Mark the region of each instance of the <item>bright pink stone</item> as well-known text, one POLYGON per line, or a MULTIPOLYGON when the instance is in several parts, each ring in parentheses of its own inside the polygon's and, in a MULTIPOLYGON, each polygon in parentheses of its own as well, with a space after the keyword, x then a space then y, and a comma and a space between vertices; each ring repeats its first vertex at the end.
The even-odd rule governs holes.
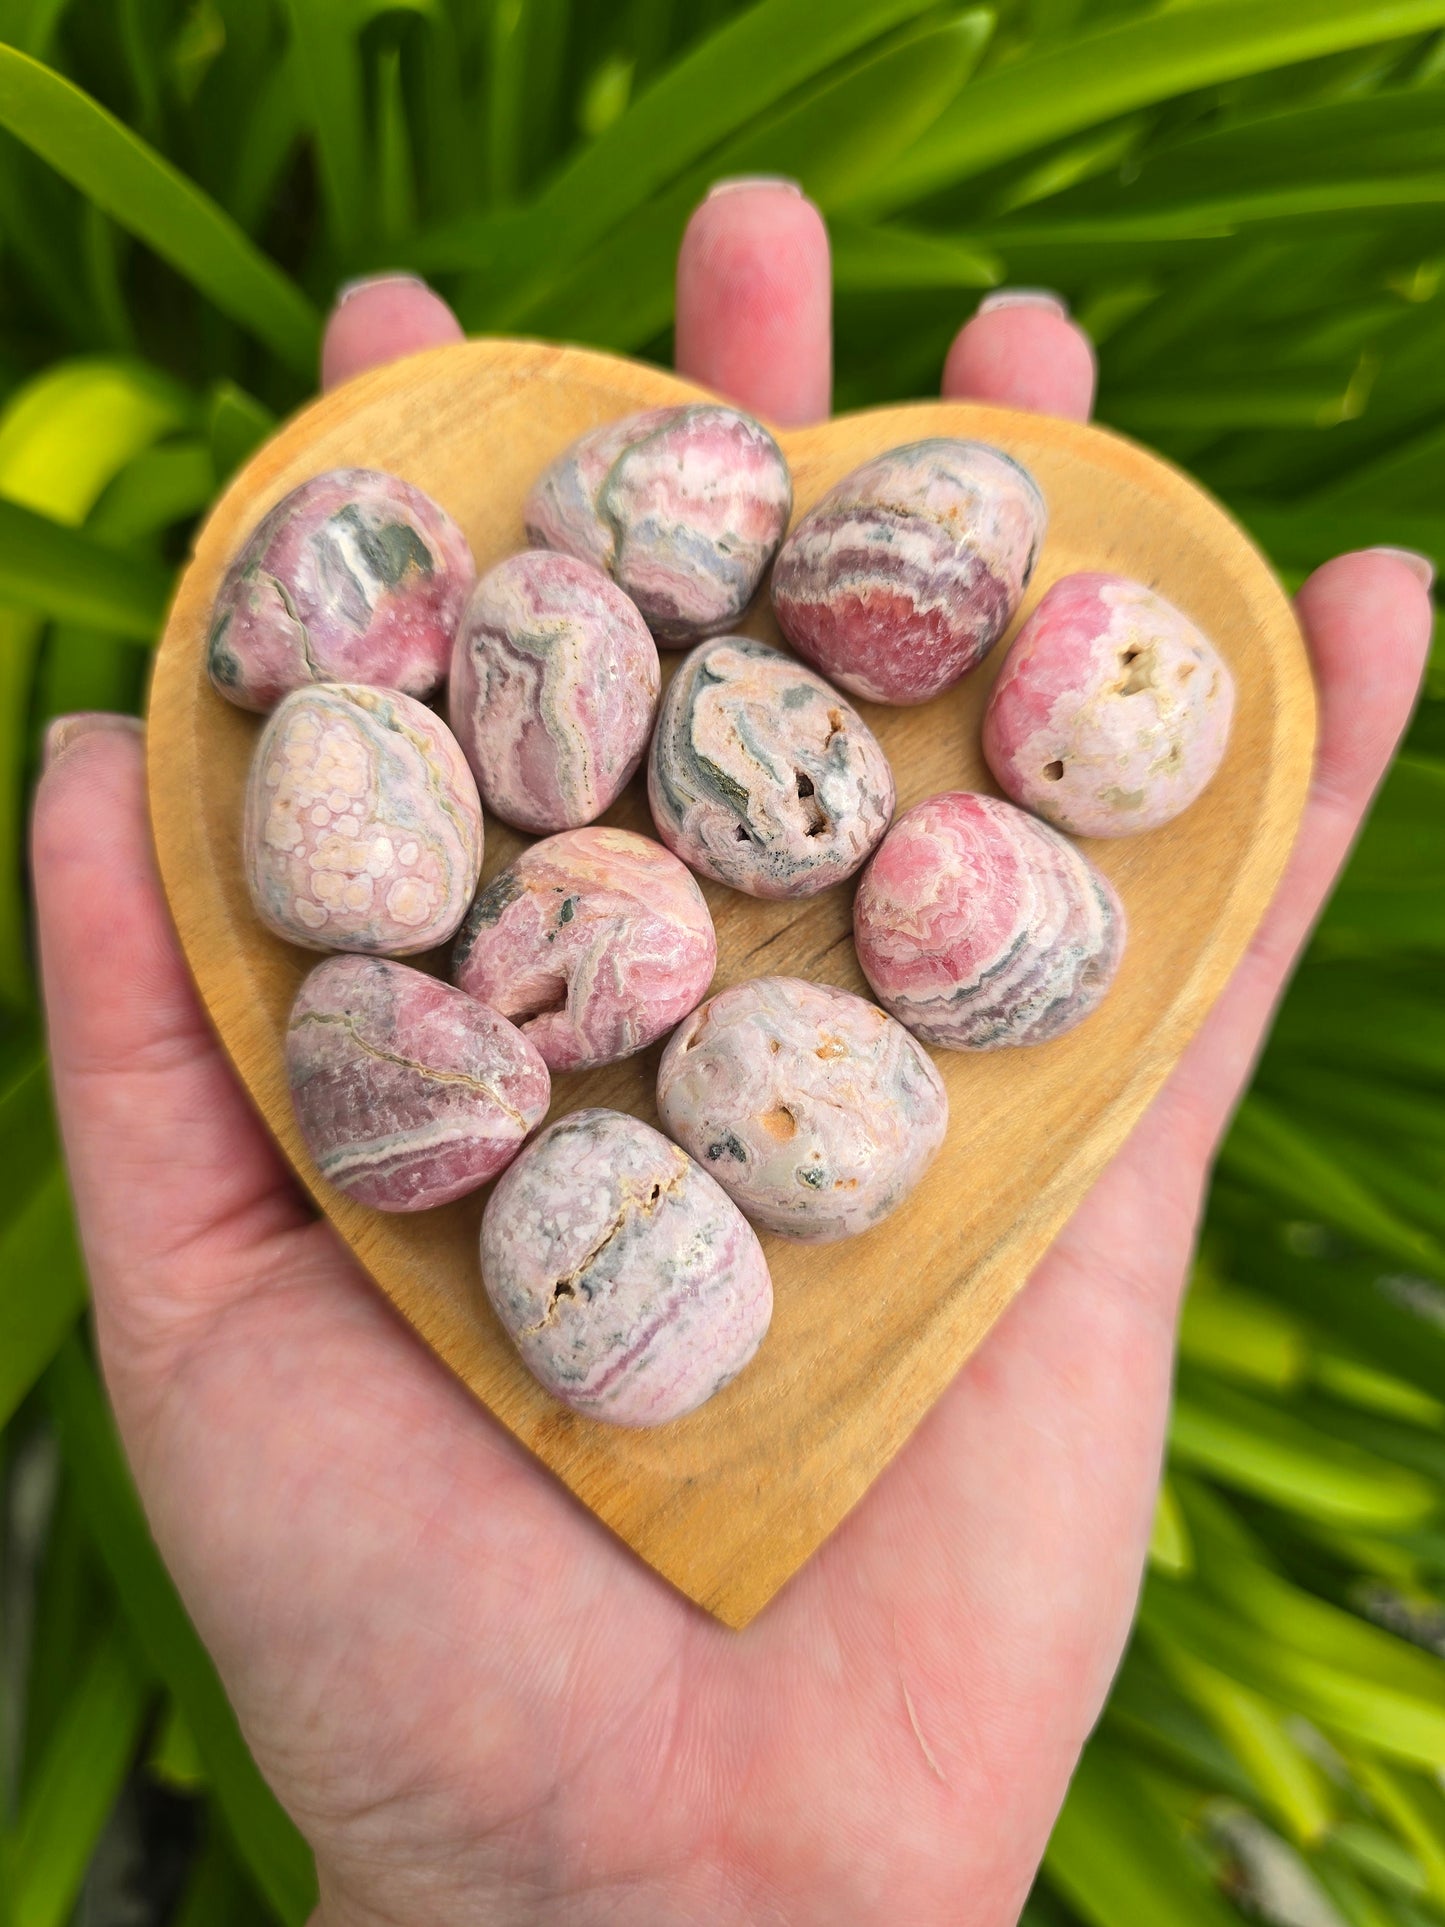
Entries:
POLYGON ((466 608, 456 640, 448 698, 448 717, 473 769, 486 808, 521 829, 537 834, 589 824, 612 804, 637 768, 650 736, 660 689, 660 666, 654 641, 634 604, 597 568, 565 554, 533 550, 508 558, 480 580, 466 608))
POLYGON ((716 965, 716 939, 707 905, 689 870, 658 843, 625 830, 594 827, 565 832, 530 846, 493 878, 475 901, 457 943, 452 974, 460 987, 517 1023, 554 1071, 588 1068, 629 1056, 664 1035, 703 999, 716 965))
POLYGON ((317 476, 287 495, 259 524, 224 578, 212 616, 208 647, 209 676, 220 693, 245 708, 267 711, 289 690, 311 683, 343 681, 393 687, 422 700, 434 694, 446 676, 456 627, 476 572, 467 540, 448 514, 424 492, 394 475, 363 469, 339 469, 317 476))
POLYGON ((657 1426, 688 1414, 728 1383, 751 1360, 768 1328, 774 1295, 764 1254, 747 1220, 716 1183, 675 1145, 633 1115, 597 1109, 574 1112, 545 1129, 500 1178, 483 1215, 481 1271, 490 1302, 529 1369, 552 1394, 586 1416, 626 1426, 657 1426))
POLYGON ((983 795, 955 791, 930 798, 901 815, 866 869, 855 899, 855 940, 859 961, 880 1002, 922 1040, 947 1048, 977 1050, 1040 1042, 1069 1030, 1095 1009, 1114 978, 1125 942, 1124 912, 1111 885, 1070 841, 1012 804, 983 795))
POLYGON ((399 962, 349 955, 329 958, 309 972, 293 1006, 285 1044, 288 1076, 302 1133, 323 1177, 362 1203, 386 1211, 415 1211, 441 1205, 476 1189, 508 1164, 545 1115, 550 1099, 550 1074, 536 1049, 506 1019, 443 982, 399 962))
POLYGON ((985 655, 1011 622, 1032 573, 1048 519, 1043 497, 1031 474, 1003 452, 984 443, 933 437, 885 452, 844 477, 801 518, 782 546, 773 570, 771 590, 776 619, 793 648, 837 685, 859 696, 891 704, 920 704, 947 688, 985 655))
POLYGON ((634 602, 663 646, 684 645, 731 628, 752 598, 787 526, 793 500, 789 468, 774 438, 752 417, 720 403, 692 403, 647 410, 593 430, 565 449, 540 476, 525 503, 524 520, 529 542, 578 556, 605 570, 634 602))
POLYGON ((983 739, 986 758, 1001 787, 1016 801, 1077 836, 1119 837, 1161 826, 1193 803, 1216 773, 1227 745, 1234 704, 1234 680, 1215 648, 1188 618, 1155 591, 1120 576, 1088 572, 1063 577, 1047 592, 1011 646, 986 711, 983 739))

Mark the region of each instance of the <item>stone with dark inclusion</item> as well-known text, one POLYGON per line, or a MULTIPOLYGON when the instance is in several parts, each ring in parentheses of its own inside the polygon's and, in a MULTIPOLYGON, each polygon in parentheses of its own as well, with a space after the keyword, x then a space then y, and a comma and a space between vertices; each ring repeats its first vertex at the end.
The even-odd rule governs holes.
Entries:
POLYGON ((572 1113, 542 1131, 499 1178, 483 1216, 480 1267, 487 1296, 527 1367, 550 1393, 584 1416, 633 1427, 660 1425, 690 1413, 729 1382, 753 1357, 769 1326, 773 1296, 768 1266, 754 1231, 718 1184, 676 1145, 634 1116, 594 1108, 572 1113))
POLYGON ((259 524, 225 575, 211 618, 206 662, 211 680, 220 693, 243 708, 267 712, 290 690, 315 682, 348 681, 395 688, 420 700, 433 696, 447 675, 454 635, 476 571, 465 536, 445 510, 420 489, 394 475, 363 469, 339 469, 311 478, 278 503, 259 524))

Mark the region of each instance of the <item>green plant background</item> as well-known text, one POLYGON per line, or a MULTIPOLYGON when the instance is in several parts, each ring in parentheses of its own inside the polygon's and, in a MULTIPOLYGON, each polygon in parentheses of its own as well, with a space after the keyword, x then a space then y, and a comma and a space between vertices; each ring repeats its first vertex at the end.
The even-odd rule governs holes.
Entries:
MULTIPOLYGON (((188 528, 233 467, 313 382, 320 316, 339 278, 398 264, 429 274, 473 329, 526 330, 666 358, 676 240, 711 176, 759 170, 796 174, 829 214, 836 256, 839 406, 927 391, 977 290, 1004 279, 1062 289, 1102 347, 1101 415, 1191 467, 1257 535, 1290 582, 1338 548, 1388 541, 1445 554, 1445 0, 1008 0, 967 11, 909 0, 141 0, 0 0, 0 1598, 0 1924, 305 1921, 314 1885, 308 1853, 257 1777, 215 1676, 151 1547, 105 1409, 82 1320, 86 1291, 56 1149, 35 1000, 22 826, 45 719, 73 708, 139 705, 150 645, 188 528)), ((1170 1457, 1137 1636, 1058 1824, 1027 1918, 1033 1927, 1206 1927, 1245 1915, 1308 1927, 1415 1927, 1445 1920, 1445 1012, 1445 675, 1438 666, 1403 753, 1295 984, 1221 1161, 1184 1334, 1170 1457)))

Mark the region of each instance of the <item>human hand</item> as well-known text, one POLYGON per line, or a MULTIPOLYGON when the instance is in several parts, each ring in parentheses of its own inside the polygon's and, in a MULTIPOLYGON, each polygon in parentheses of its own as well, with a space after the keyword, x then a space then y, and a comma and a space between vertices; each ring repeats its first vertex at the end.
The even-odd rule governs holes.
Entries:
MULTIPOLYGON (((1405 723, 1432 620, 1422 564, 1372 551, 1329 562, 1298 598, 1320 688, 1321 739, 1311 802, 1280 894, 1200 1036, 1018 1300, 857 1509, 746 1633, 725 1632, 633 1557, 487 1414, 403 1325, 306 1203, 232 1074, 195 998, 158 885, 146 817, 139 732, 115 719, 58 725, 35 809, 34 868, 58 1104, 90 1272, 105 1376, 157 1540, 226 1682, 259 1763, 317 1852, 326 1927, 466 1922, 810 1927, 1012 1923, 1127 1636, 1147 1541, 1166 1423, 1175 1319, 1208 1163, 1278 994, 1405 723)), ((715 194, 694 217, 680 256, 677 343, 681 371, 784 423, 825 414, 830 388, 828 245, 817 212, 788 187, 753 183, 715 194)), ((985 305, 949 353, 944 394, 1087 416, 1093 354, 1057 304, 985 305)), ((460 337, 448 309, 419 284, 396 278, 355 291, 331 317, 322 369, 328 384, 400 353, 460 337)))

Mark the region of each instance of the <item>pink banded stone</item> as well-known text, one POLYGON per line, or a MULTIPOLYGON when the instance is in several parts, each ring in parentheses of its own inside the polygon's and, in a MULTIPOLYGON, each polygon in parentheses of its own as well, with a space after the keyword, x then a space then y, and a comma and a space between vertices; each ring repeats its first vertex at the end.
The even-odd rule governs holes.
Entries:
POLYGON ((594 827, 559 834, 526 848, 479 893, 456 945, 452 975, 461 988, 516 1021, 554 1071, 590 1068, 634 1054, 668 1031, 705 996, 716 965, 716 938, 706 902, 687 868, 652 840, 621 829, 594 827))
POLYGON ((809 896, 851 876, 875 847, 891 820, 895 799, 894 778, 882 747, 854 708, 819 676, 782 652, 747 638, 726 636, 703 644, 682 662, 664 697, 649 758, 648 797, 659 833, 675 854, 701 873, 759 898, 809 896))
POLYGON ((550 1076, 537 1050, 506 1020, 456 989, 404 964, 347 954, 326 959, 308 974, 293 1005, 286 1040, 287 1070, 298 1122, 322 1176, 362 1204, 388 1211, 417 1211, 446 1203, 477 1188, 507 1165, 545 1114, 550 1100, 550 1076))
POLYGON ((771 435, 755 419, 723 404, 695 403, 650 409, 590 431, 561 453, 540 476, 526 501, 524 519, 529 542, 578 556, 605 570, 638 606, 657 639, 666 646, 684 645, 728 629, 748 606, 787 526, 792 502, 791 477, 785 458, 771 435))
POLYGON ((522 830, 541 834, 588 824, 611 805, 636 770, 650 737, 660 689, 660 665, 654 641, 634 604, 597 568, 565 554, 536 549, 508 558, 479 581, 463 616, 454 649, 447 705, 451 725, 469 759, 486 808, 522 830))
POLYGON ((1117 576, 1089 571, 1064 577, 1047 591, 1009 649, 986 711, 983 740, 986 758, 999 784, 1014 800, 1077 836, 1118 837, 1162 826, 1194 802, 1214 776, 1226 750, 1236 694, 1231 674, 1215 648, 1183 613, 1145 585, 1117 576))
POLYGON ((1041 1042, 1071 1029, 1097 1007, 1115 976, 1126 938, 1123 909, 1111 885, 1072 843, 1012 804, 984 795, 954 791, 932 797, 904 813, 890 830, 862 879, 855 900, 855 940, 859 961, 880 1002, 921 1039, 944 1048, 978 1050, 1041 1042))
POLYGON ((920 704, 949 686, 980 660, 1006 630, 1029 582, 1048 519, 1042 494, 1030 473, 1001 451, 983 443, 937 437, 899 447, 869 461, 844 478, 802 517, 783 545, 773 571, 771 600, 783 633, 796 650, 842 688, 862 697, 891 704, 920 704))
POLYGON ((948 1119, 947 1091, 927 1054, 903 1027, 867 1001, 835 988, 785 977, 765 977, 738 984, 710 998, 679 1027, 662 1056, 656 1093, 663 1126, 713 1176, 751 1220, 771 1230, 808 1243, 835 1240, 865 1230, 892 1212, 915 1187, 943 1141, 948 1119))
POLYGON ((353 684, 319 684, 295 690, 277 706, 260 736, 248 778, 243 839, 244 867, 257 916, 277 935, 308 948, 401 956, 423 951, 451 938, 465 914, 480 872, 484 827, 476 787, 459 745, 429 708, 396 691, 353 684))
POLYGON ((772 1285, 763 1252, 749 1224, 718 1185, 674 1144, 633 1116, 597 1109, 574 1112, 545 1129, 500 1178, 483 1215, 481 1270, 488 1298, 528 1368, 551 1394, 586 1416, 626 1426, 657 1426, 690 1413, 736 1376, 754 1355, 771 1321, 772 1285))
POLYGON ((217 691, 244 708, 267 711, 289 690, 317 682, 348 681, 393 687, 420 699, 434 694, 446 676, 455 630, 475 576, 475 565, 464 535, 448 514, 424 492, 394 475, 363 469, 338 469, 315 477, 286 496, 259 524, 224 578, 213 612, 208 645, 208 671, 217 691))

